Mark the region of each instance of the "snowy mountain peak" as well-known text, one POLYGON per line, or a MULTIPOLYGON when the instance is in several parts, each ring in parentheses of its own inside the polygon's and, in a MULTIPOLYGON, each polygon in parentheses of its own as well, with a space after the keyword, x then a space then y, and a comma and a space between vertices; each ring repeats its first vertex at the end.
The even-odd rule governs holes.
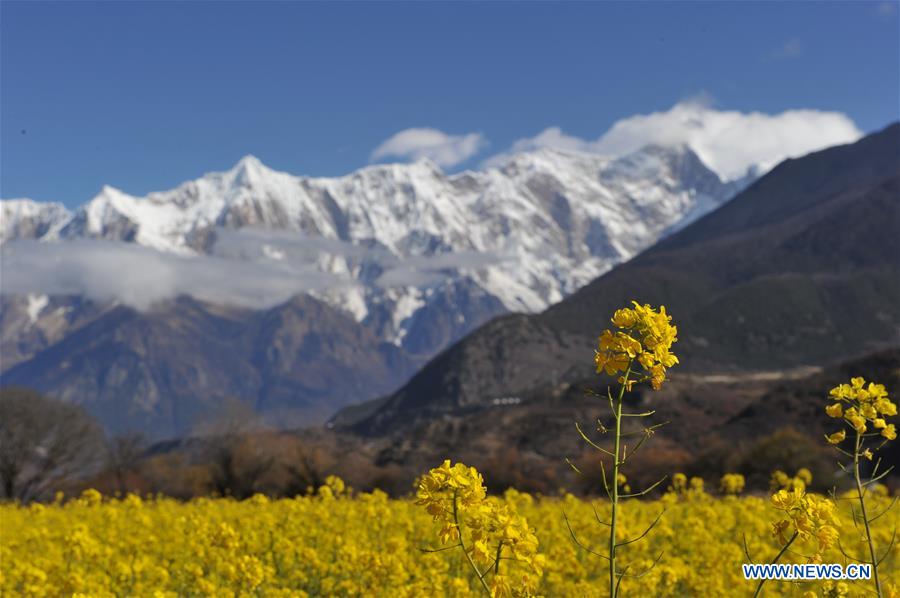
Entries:
POLYGON ((252 184, 261 181, 271 174, 276 172, 266 166, 255 156, 248 154, 241 158, 232 169, 227 172, 238 184, 252 184))
POLYGON ((61 226, 71 218, 71 214, 61 203, 39 202, 29 199, 11 199, 0 201, 0 244, 12 239, 33 239, 55 234, 61 226))
POLYGON ((236 163, 235 168, 266 168, 264 164, 253 154, 246 154, 236 163))
POLYGON ((440 166, 435 162, 431 159, 427 157, 422 157, 418 159, 412 163, 419 168, 426 171, 443 176, 445 174, 440 166))
MULTIPOLYGON (((103 239, 137 244, 163 253, 237 260, 234 271, 247 272, 246 260, 258 261, 246 283, 229 274, 213 277, 199 290, 221 301, 251 306, 272 304, 300 293, 313 294, 371 327, 384 339, 429 355, 501 310, 540 311, 666 235, 729 199, 738 189, 723 183, 688 147, 651 147, 617 159, 582 152, 544 148, 513 155, 504 167, 446 175, 435 162, 425 159, 409 164, 376 164, 337 178, 300 177, 270 169, 250 154, 229 170, 208 174, 169 190, 136 197, 109 186, 73 214, 48 207, 3 202, 3 240, 20 238, 57 239, 103 239), (445 321, 451 311, 462 320, 445 321)), ((175 277, 174 293, 195 294, 192 277, 175 277)))
POLYGON ((96 203, 114 205, 133 200, 136 198, 117 188, 107 184, 102 186, 101 189, 98 193, 88 204, 88 205, 96 203))

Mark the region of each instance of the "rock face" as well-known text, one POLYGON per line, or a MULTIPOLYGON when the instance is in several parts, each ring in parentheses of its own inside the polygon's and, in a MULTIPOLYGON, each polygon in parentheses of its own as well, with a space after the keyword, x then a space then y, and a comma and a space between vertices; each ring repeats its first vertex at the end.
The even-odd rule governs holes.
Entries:
MULTIPOLYGON (((738 190, 738 183, 724 183, 686 147, 650 147, 616 161, 590 154, 544 150, 513 156, 503 168, 446 176, 431 162, 370 167, 337 179, 298 177, 270 170, 253 157, 245 157, 229 172, 210 174, 171 190, 138 198, 109 187, 70 215, 61 206, 18 200, 3 202, 2 242, 18 239, 60 240, 89 238, 122 241, 181 255, 212 254, 236 257, 217 241, 217 230, 254 229, 257 246, 269 260, 285 259, 279 243, 292 240, 327 240, 335 243, 307 248, 317 269, 359 282, 352 289, 322 294, 326 302, 351 313, 359 321, 374 324, 388 341, 423 346, 423 338, 406 337, 413 322, 422 327, 422 312, 435 312, 431 302, 445 302, 448 294, 479 292, 497 299, 503 310, 532 312, 547 307, 665 235, 726 201, 738 190), (260 230, 291 234, 265 236, 260 230)), ((480 320, 461 312, 467 321, 480 320)), ((475 300, 475 311, 485 308, 475 300)))
POLYGON ((212 414, 224 399, 248 400, 271 424, 294 427, 326 419, 338 404, 355 402, 393 389, 411 373, 411 365, 399 348, 384 342, 343 313, 310 297, 300 297, 270 310, 254 311, 209 305, 184 297, 142 313, 126 306, 109 307, 91 319, 74 324, 66 336, 4 372, 3 385, 33 387, 59 398, 81 403, 113 433, 139 429, 152 438, 176 437, 188 433, 212 414))
POLYGON ((538 397, 591 378, 592 355, 598 333, 607 326, 612 310, 632 300, 667 305, 679 328, 678 353, 682 371, 712 372, 778 369, 823 364, 900 344, 900 164, 900 125, 895 124, 854 144, 832 148, 780 164, 729 203, 611 271, 538 315, 507 315, 493 320, 432 360, 400 390, 380 400, 375 409, 356 408, 357 417, 338 416, 335 421, 369 434, 388 433, 418 422, 489 406, 496 397, 538 397))
POLYGON ((60 203, 43 203, 25 199, 0 200, 0 243, 13 239, 55 238, 59 233, 59 229, 66 225, 72 219, 72 214, 60 203))
MULTIPOLYGON (((512 156, 503 167, 446 176, 433 162, 373 166, 336 179, 301 177, 271 170, 249 155, 227 172, 209 174, 171 190, 138 198, 109 187, 72 213, 59 205, 20 200, 3 201, 0 240, 11 256, 21 241, 36 240, 65 256, 70 242, 107 241, 110 255, 129 246, 171 259, 208 260, 248 268, 284 268, 287 277, 309 272, 332 277, 292 300, 291 294, 250 304, 224 292, 190 301, 175 284, 170 295, 149 306, 87 287, 75 296, 31 287, 1 298, 0 362, 4 384, 22 384, 89 405, 109 426, 122 430, 138 422, 153 421, 154 434, 182 434, 203 405, 226 395, 251 401, 264 413, 291 411, 291 422, 318 423, 342 406, 383 394, 401 384, 416 368, 491 318, 509 312, 539 312, 623 261, 727 201, 745 182, 722 182, 688 147, 650 147, 619 159, 546 149, 512 156)), ((8 275, 17 261, 5 259, 8 275)))

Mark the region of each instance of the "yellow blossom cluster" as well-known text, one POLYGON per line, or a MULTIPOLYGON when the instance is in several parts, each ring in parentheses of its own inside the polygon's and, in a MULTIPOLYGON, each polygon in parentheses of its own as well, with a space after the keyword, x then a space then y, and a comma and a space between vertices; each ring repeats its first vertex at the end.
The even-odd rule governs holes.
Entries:
POLYGON ((429 471, 418 483, 416 504, 422 506, 440 526, 438 537, 443 545, 455 540, 467 557, 471 558, 476 575, 483 581, 491 573, 489 590, 493 596, 534 595, 545 565, 545 557, 538 553, 538 540, 525 518, 518 514, 514 503, 505 503, 487 497, 482 477, 474 468, 445 460, 442 465, 429 471))
POLYGON ((605 372, 611 376, 623 372, 618 382, 626 384, 630 388, 636 382, 648 380, 656 391, 660 388, 666 377, 666 370, 678 363, 678 359, 671 351, 672 344, 677 341, 677 327, 671 324, 671 317, 666 312, 665 306, 660 306, 658 311, 647 305, 642 305, 633 300, 633 308, 623 308, 615 311, 611 321, 616 327, 615 331, 607 329, 599 336, 598 348, 595 353, 595 364, 597 373, 605 372))
MULTIPOLYGON (((897 415, 897 406, 890 399, 884 385, 870 382, 867 386, 865 379, 861 377, 853 377, 849 384, 841 384, 831 390, 829 396, 834 402, 825 408, 826 414, 833 418, 842 418, 854 430, 859 434, 867 434, 869 427, 886 440, 894 440, 897 435, 895 424, 887 422, 887 418, 897 415)), ((827 436, 827 441, 832 444, 838 444, 846 438, 846 430, 841 430, 827 436)), ((871 460, 871 452, 863 455, 871 460)))
MULTIPOLYGON (((414 499, 391 499, 377 492, 349 494, 319 493, 292 499, 270 500, 260 496, 247 500, 203 499, 181 502, 166 498, 103 499, 98 494, 45 505, 0 504, 0 596, 21 597, 72 596, 222 596, 302 597, 307 596, 425 596, 476 597, 484 594, 459 549, 430 554, 420 550, 435 533, 433 518, 414 499)), ((755 562, 769 562, 779 549, 770 536, 772 507, 766 499, 752 495, 722 499, 700 494, 697 482, 690 499, 628 500, 619 521, 622 540, 636 536, 666 509, 666 515, 646 538, 631 545, 621 559, 632 570, 646 570, 662 551, 661 562, 642 578, 625 577, 622 582, 623 596, 751 596, 754 584, 743 579, 744 537, 755 562)), ((605 544, 605 530, 596 519, 609 517, 609 501, 580 499, 570 495, 543 497, 512 491, 490 500, 528 519, 545 558, 544 573, 534 593, 546 596, 606 597, 608 593, 604 564, 573 543, 563 512, 584 545, 597 549, 605 544)), ((828 597, 827 581, 798 585, 785 582, 768 582, 765 596, 800 596, 809 591, 828 597)), ((877 546, 889 547, 893 529, 900 527, 900 511, 893 509, 880 518, 872 533, 877 546)), ((900 549, 895 542, 880 567, 886 589, 900 584, 900 549)), ((844 529, 854 530, 850 503, 841 500, 837 514, 844 529)), ((869 581, 846 581, 851 596, 871 595, 869 581)), ((863 545, 849 536, 842 539, 843 549, 859 559, 863 545)), ((824 562, 846 563, 837 545, 822 552, 824 562)), ((866 499, 875 513, 886 509, 891 499, 881 495, 866 499)), ((519 582, 505 563, 500 573, 511 586, 519 582)), ((790 551, 781 562, 804 562, 805 558, 790 551)))
POLYGON ((770 480, 770 487, 773 492, 781 489, 791 491, 798 490, 805 491, 808 485, 812 483, 813 477, 811 472, 806 468, 799 468, 793 477, 781 470, 777 470, 772 473, 770 480))
POLYGON ((814 537, 817 543, 816 553, 811 559, 821 563, 821 553, 835 545, 839 536, 840 522, 838 518, 835 503, 827 498, 808 493, 798 488, 790 490, 780 490, 771 497, 772 506, 784 513, 784 517, 773 524, 773 534, 783 546, 789 543, 789 537, 794 535, 802 542, 814 537))
POLYGON ((705 488, 705 484, 702 478, 695 476, 689 479, 685 474, 678 472, 673 475, 671 484, 668 488, 666 495, 664 499, 669 501, 678 500, 703 500, 708 498, 705 488))
POLYGON ((459 539, 457 518, 460 512, 467 515, 478 511, 484 504, 487 494, 481 474, 474 468, 458 463, 452 466, 449 460, 445 460, 441 466, 433 469, 419 480, 417 494, 417 504, 422 505, 433 518, 442 525, 439 536, 442 543, 459 539))
POLYGON ((850 595, 850 586, 845 582, 836 582, 829 580, 822 583, 820 593, 816 594, 814 591, 810 596, 804 596, 804 598, 816 598, 820 596, 823 598, 838 598, 848 596, 850 595))
POLYGON ((745 479, 743 475, 735 473, 725 473, 720 479, 720 490, 723 494, 730 495, 737 495, 744 491, 745 483, 745 479))
POLYGON ((331 475, 326 477, 324 485, 320 486, 317 491, 317 494, 325 499, 337 498, 345 495, 350 489, 347 488, 343 480, 337 476, 331 475))

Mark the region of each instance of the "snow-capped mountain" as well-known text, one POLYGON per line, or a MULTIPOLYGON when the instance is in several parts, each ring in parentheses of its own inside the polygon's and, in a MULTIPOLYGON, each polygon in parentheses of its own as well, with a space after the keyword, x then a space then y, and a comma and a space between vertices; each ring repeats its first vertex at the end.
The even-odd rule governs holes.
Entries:
POLYGON ((249 155, 227 172, 211 173, 176 188, 138 198, 108 186, 77 210, 25 200, 2 201, 0 284, 0 365, 5 383, 28 386, 85 406, 112 431, 139 429, 156 438, 186 434, 226 396, 250 401, 263 416, 284 426, 321 423, 339 408, 393 391, 430 358, 493 317, 511 311, 535 312, 552 305, 612 267, 729 199, 744 182, 722 182, 688 147, 649 147, 617 160, 576 152, 543 149, 513 156, 500 168, 446 175, 432 162, 370 166, 340 178, 305 177, 274 171, 249 155))
POLYGON ((303 177, 273 170, 249 155, 227 172, 211 173, 167 191, 136 197, 108 186, 87 203, 70 214, 62 205, 16 200, 2 202, 2 241, 31 238, 51 243, 73 239, 100 239, 132 243, 168 254, 297 263, 354 283, 309 291, 313 295, 346 312, 396 345, 415 347, 418 355, 432 354, 493 314, 506 310, 534 312, 556 302, 612 267, 732 197, 740 184, 722 182, 688 147, 652 147, 615 160, 579 152, 544 149, 512 156, 503 167, 446 176, 432 161, 371 166, 339 178, 303 177), (430 330, 426 320, 441 316, 443 334, 430 330), (253 233, 234 240, 233 231, 253 233), (446 309, 458 311, 448 319, 446 309), (408 336, 416 328, 419 338, 408 336))
POLYGON ((60 228, 71 220, 72 215, 61 203, 52 203, 38 202, 28 199, 11 199, 9 200, 0 200, 0 243, 14 239, 25 239, 56 238, 60 228))

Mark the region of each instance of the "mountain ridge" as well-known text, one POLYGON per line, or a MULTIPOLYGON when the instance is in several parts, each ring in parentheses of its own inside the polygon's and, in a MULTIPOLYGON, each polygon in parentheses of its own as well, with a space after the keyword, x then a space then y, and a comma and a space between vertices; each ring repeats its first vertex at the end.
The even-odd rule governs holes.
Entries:
POLYGON ((414 367, 400 350, 376 338, 373 334, 346 315, 311 297, 299 296, 282 305, 263 311, 222 307, 204 303, 185 296, 144 312, 122 305, 109 308, 100 316, 83 322, 64 337, 40 349, 33 358, 19 362, 3 372, 3 385, 30 387, 65 401, 80 403, 113 433, 140 432, 153 439, 180 437, 194 432, 197 426, 214 415, 218 405, 227 400, 247 401, 265 420, 283 426, 302 426, 326 419, 340 401, 361 401, 375 391, 387 392, 401 383, 414 367))
POLYGON ((474 328, 503 313, 541 310, 658 239, 728 200, 739 183, 724 183, 687 147, 651 146, 617 160, 586 153, 545 149, 516 155, 501 168, 446 175, 432 162, 374 165, 338 178, 299 177, 270 169, 250 155, 227 171, 208 174, 171 189, 138 197, 108 186, 74 213, 25 201, 1 202, 4 294, 0 299, 0 366, 4 384, 23 384, 110 413, 105 423, 120 431, 141 420, 152 421, 153 434, 170 435, 187 432, 191 418, 175 412, 202 412, 209 401, 239 398, 258 406, 265 416, 299 425, 320 423, 342 406, 389 392, 404 382, 416 368, 474 328), (340 342, 365 348, 361 356, 327 342, 329 325, 340 342), (27 286, 38 279, 63 284, 64 294, 27 286), (129 398, 115 405, 116 385, 128 385, 129 398), (192 371, 177 360, 203 363, 204 372, 192 371), (296 310, 306 296, 315 309, 296 310), (224 350, 228 342, 238 343, 232 353, 224 350), (288 355, 304 356, 307 365, 288 355))
POLYGON ((680 327, 679 353, 684 355, 680 368, 711 371, 794 367, 849 357, 900 343, 900 248, 895 231, 900 230, 900 125, 895 124, 852 145, 821 151, 779 166, 729 202, 722 210, 746 210, 769 193, 767 179, 793 172, 798 186, 809 185, 817 203, 805 204, 786 220, 723 235, 696 235, 721 213, 712 213, 609 272, 539 314, 498 318, 478 329, 425 365, 404 387, 380 401, 380 407, 361 421, 349 421, 339 414, 335 420, 366 434, 378 434, 464 409, 481 408, 496 397, 552 392, 554 386, 583 382, 591 377, 591 357, 596 334, 606 326, 609 313, 632 298, 656 304, 666 303, 680 327), (831 178, 831 163, 836 152, 844 160, 853 157, 847 180, 831 178))
POLYGON ((317 271, 360 282, 361 286, 311 294, 360 320, 378 321, 385 339, 401 345, 416 311, 427 307, 429 296, 423 291, 440 288, 441 280, 461 280, 495 298, 509 311, 537 311, 558 300, 658 238, 727 200, 736 187, 722 182, 687 147, 668 149, 652 146, 614 161, 591 154, 544 149, 514 156, 504 168, 445 176, 435 164, 424 159, 409 165, 374 165, 337 179, 298 177, 270 169, 249 155, 228 171, 208 174, 164 192, 153 192, 140 199, 107 185, 88 203, 70 213, 60 206, 19 200, 0 202, 3 215, 0 243, 31 238, 47 242, 75 239, 98 239, 128 243, 175 255, 231 257, 224 233, 253 230, 273 236, 258 240, 263 255, 250 257, 268 263, 298 259, 275 233, 286 232, 301 240, 329 239, 332 247, 293 248, 317 271), (447 258, 462 254, 470 258, 447 264, 447 258), (499 256, 515 262, 517 267, 496 263, 499 256), (434 266, 421 260, 427 257, 442 257, 434 266), (424 268, 430 281, 414 276, 424 268), (394 262, 386 265, 378 259, 385 254, 394 262))

